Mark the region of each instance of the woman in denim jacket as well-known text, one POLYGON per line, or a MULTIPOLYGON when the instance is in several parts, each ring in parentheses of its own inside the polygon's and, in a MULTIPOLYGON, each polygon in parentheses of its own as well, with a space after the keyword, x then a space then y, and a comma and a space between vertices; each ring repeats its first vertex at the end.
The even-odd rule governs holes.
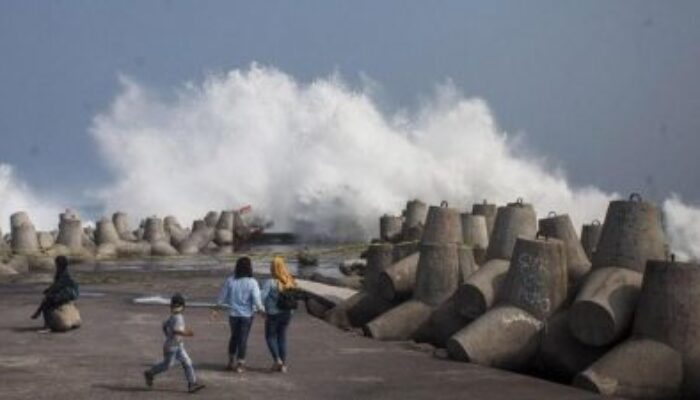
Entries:
POLYGON ((229 309, 229 322, 231 333, 229 344, 229 361, 227 369, 240 373, 244 370, 248 336, 252 325, 255 312, 265 312, 261 300, 261 293, 257 282, 253 277, 251 261, 249 257, 242 257, 237 260, 233 277, 227 278, 218 298, 218 305, 229 309))
POLYGON ((297 287, 294 279, 289 272, 282 257, 277 256, 272 259, 270 270, 272 276, 263 284, 262 293, 262 297, 267 315, 265 326, 265 335, 267 344, 273 358, 274 363, 272 369, 281 372, 287 372, 286 358, 287 354, 287 345, 286 334, 292 315, 292 309, 281 309, 278 303, 280 293, 286 291, 292 291, 297 287))

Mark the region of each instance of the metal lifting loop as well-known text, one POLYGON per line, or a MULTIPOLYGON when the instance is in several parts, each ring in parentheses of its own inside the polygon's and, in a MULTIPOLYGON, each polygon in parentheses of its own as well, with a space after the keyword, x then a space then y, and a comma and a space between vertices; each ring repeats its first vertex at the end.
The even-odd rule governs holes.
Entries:
POLYGON ((550 211, 548 214, 548 218, 552 218, 557 216, 557 213, 554 211, 550 211))
POLYGON ((635 193, 630 194, 629 199, 629 201, 634 201, 641 202, 642 200, 642 196, 638 193, 635 192, 635 193))
POLYGON ((592 221, 592 225, 597 226, 601 225, 601 222, 597 219, 596 219, 592 221))
POLYGON ((524 201, 522 197, 518 197, 516 200, 516 204, 517 206, 521 206, 522 208, 524 201))
POLYGON ((440 205, 441 207, 446 208, 448 207, 448 202, 444 200, 443 200, 440 205))

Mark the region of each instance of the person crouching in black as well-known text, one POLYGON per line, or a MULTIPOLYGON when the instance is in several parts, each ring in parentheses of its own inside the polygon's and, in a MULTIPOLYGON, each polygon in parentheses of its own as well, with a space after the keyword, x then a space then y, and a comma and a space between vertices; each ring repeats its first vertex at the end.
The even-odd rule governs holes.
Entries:
POLYGON ((35 319, 43 314, 46 321, 50 313, 58 308, 62 305, 75 300, 79 297, 79 285, 73 280, 68 271, 68 259, 63 255, 55 257, 55 264, 56 270, 53 282, 44 292, 44 298, 34 314, 30 318, 35 319))

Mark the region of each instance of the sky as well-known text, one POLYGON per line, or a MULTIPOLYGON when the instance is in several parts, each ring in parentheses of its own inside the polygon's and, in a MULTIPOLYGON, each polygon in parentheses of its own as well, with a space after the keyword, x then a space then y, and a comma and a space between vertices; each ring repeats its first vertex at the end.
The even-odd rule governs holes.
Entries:
POLYGON ((349 85, 370 86, 379 107, 390 112, 415 109, 439 85, 449 82, 467 96, 481 98, 488 104, 501 130, 521 137, 519 151, 546 159, 547 164, 562 170, 573 185, 594 185, 608 192, 642 191, 646 197, 662 200, 674 192, 691 204, 700 205, 700 1, 623 1, 271 1, 0 1, 0 162, 12 165, 17 176, 40 194, 66 196, 78 202, 90 202, 89 190, 115 178, 103 161, 89 132, 96 116, 107 109, 120 91, 120 76, 165 93, 189 81, 200 82, 209 74, 249 67, 253 63, 274 67, 303 83, 338 73, 349 85))

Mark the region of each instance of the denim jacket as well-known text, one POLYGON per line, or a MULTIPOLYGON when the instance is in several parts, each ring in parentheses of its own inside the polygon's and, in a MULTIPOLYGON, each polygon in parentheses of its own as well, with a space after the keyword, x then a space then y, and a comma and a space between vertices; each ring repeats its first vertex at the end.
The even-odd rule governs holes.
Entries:
POLYGON ((265 311, 263 304, 262 306, 260 289, 256 280, 252 278, 244 278, 236 279, 230 277, 227 278, 218 298, 218 304, 226 306, 230 308, 230 315, 234 317, 252 317, 255 311, 265 311))
POLYGON ((271 278, 263 283, 262 291, 262 295, 263 303, 266 309, 266 313, 270 315, 274 315, 278 314, 282 312, 277 306, 279 294, 278 286, 279 282, 277 279, 271 278))

